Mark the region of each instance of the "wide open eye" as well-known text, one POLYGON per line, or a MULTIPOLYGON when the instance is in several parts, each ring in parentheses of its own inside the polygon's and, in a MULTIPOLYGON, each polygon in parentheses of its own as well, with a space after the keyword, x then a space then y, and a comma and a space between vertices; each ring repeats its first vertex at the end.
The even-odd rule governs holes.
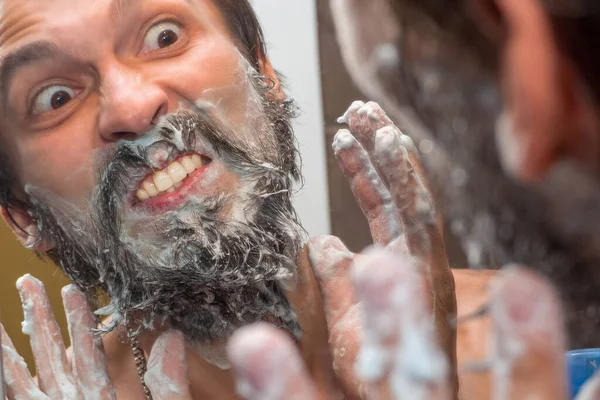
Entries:
POLYGON ((177 24, 170 22, 161 22, 150 29, 146 35, 144 42, 144 47, 142 51, 145 53, 165 48, 173 45, 179 40, 181 29, 177 24))
POLYGON ((36 96, 32 108, 33 113, 38 114, 56 110, 64 106, 75 97, 75 90, 66 86, 56 85, 45 89, 36 96))

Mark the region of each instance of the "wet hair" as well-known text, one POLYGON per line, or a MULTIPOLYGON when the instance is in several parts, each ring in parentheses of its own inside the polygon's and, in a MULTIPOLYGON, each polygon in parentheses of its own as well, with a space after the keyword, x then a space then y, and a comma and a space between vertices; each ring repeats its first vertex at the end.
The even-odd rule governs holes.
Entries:
MULTIPOLYGON (((573 0, 569 1, 551 0, 541 0, 549 16, 560 51, 573 62, 590 90, 596 101, 600 103, 600 54, 596 51, 600 46, 600 3, 596 0, 573 0)), ((465 0, 390 0, 399 21, 413 21, 420 16, 433 23, 458 46, 466 51, 489 70, 496 72, 500 66, 499 59, 502 38, 492 38, 483 31, 473 12, 473 2, 465 0)), ((482 7, 487 7, 491 15, 500 15, 496 5, 491 0, 478 0, 482 7)))
MULTIPOLYGON (((255 69, 259 71, 259 60, 266 58, 266 48, 263 33, 258 19, 248 0, 213 0, 214 5, 219 9, 234 41, 242 54, 255 69)), ((9 210, 10 219, 10 209, 29 209, 31 204, 22 190, 22 184, 19 180, 18 175, 11 161, 11 157, 6 145, 2 141, 2 133, 0 133, 0 206, 9 210)))

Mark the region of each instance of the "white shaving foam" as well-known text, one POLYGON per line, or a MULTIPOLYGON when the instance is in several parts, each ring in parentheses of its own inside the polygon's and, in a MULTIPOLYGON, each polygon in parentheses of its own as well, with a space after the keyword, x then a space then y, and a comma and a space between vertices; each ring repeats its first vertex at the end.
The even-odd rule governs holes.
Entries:
POLYGON ((339 118, 338 118, 337 122, 341 124, 348 124, 350 115, 354 112, 356 112, 363 108, 365 105, 365 103, 361 101, 354 101, 345 113, 339 118))

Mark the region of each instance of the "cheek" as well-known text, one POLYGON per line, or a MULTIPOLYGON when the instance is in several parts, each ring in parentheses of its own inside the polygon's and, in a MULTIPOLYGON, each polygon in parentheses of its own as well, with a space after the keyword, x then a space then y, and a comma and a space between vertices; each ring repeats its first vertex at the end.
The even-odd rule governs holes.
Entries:
MULTIPOLYGON (((168 85, 179 97, 192 104, 207 103, 217 107, 217 115, 230 124, 235 125, 244 123, 248 106, 249 85, 248 74, 249 65, 235 46, 224 37, 217 35, 211 39, 197 43, 175 62, 168 64, 169 73, 164 75, 169 79, 168 85)), ((161 74, 165 73, 164 69, 161 74)))
POLYGON ((93 153, 95 145, 94 134, 94 129, 90 127, 86 128, 80 124, 72 123, 68 126, 64 126, 54 132, 48 132, 41 135, 31 135, 30 140, 23 141, 19 147, 20 154, 27 155, 22 157, 22 179, 24 183, 43 190, 64 199, 77 204, 86 199, 92 190, 94 182, 93 153))

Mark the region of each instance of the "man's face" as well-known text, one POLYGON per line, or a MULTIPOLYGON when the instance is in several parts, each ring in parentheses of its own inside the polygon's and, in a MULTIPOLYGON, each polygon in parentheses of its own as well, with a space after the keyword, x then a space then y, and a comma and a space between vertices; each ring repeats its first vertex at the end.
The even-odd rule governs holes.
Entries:
POLYGON ((33 207, 33 215, 46 240, 52 241, 63 270, 90 293, 99 287, 107 290, 113 302, 104 310, 118 323, 138 323, 149 329, 166 320, 196 341, 222 340, 235 326, 270 316, 288 328, 296 329, 295 317, 283 295, 279 281, 292 277, 301 232, 290 203, 292 178, 298 177, 292 133, 289 127, 292 105, 269 92, 276 76, 265 79, 241 55, 228 32, 216 6, 205 0, 173 0, 29 1, 5 0, 2 4, 0 38, 2 94, 2 134, 33 207))
MULTIPOLYGON (((50 2, 34 0, 25 1, 7 0, 2 3, 2 31, 0 35, 0 51, 3 58, 3 134, 17 159, 21 182, 45 189, 62 198, 77 202, 87 199, 94 185, 94 151, 112 146, 120 139, 130 140, 149 131, 160 116, 195 104, 199 99, 214 100, 213 92, 243 84, 241 57, 227 32, 217 9, 208 1, 97 1, 93 2, 64 0, 50 2)), ((237 98, 238 105, 243 108, 247 99, 237 98)), ((236 107, 222 107, 233 114, 236 107)))

